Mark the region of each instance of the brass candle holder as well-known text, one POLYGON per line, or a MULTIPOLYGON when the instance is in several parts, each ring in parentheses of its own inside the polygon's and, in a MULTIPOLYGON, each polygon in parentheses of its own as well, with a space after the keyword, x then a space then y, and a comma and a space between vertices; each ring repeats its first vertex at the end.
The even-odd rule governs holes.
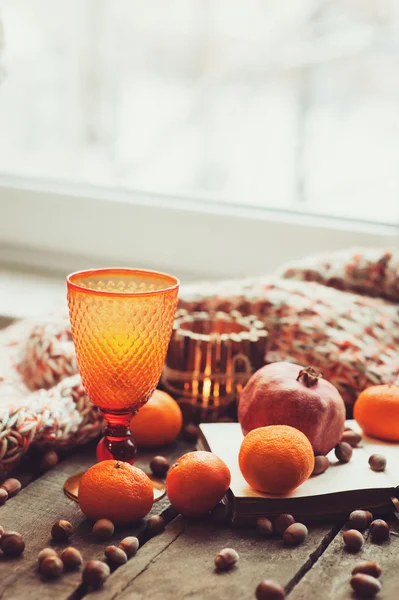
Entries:
POLYGON ((235 310, 230 313, 218 312, 213 313, 203 312, 188 313, 184 310, 179 310, 176 318, 162 376, 162 385, 180 404, 186 417, 194 420, 211 421, 232 414, 237 396, 255 371, 265 364, 264 358, 266 352, 268 335, 263 323, 254 316, 243 316, 235 310))

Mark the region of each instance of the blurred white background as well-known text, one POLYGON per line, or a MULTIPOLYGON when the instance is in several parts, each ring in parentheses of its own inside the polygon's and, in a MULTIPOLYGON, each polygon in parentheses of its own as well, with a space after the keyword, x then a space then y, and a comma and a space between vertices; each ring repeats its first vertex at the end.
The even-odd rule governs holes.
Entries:
POLYGON ((313 251, 334 249, 357 243, 396 245, 396 229, 399 217, 399 3, 395 0, 175 0, 2 0, 1 11, 4 33, 3 76, 0 86, 0 239, 3 261, 58 270, 88 262, 133 262, 176 270, 188 278, 244 275, 267 271, 283 261, 313 251))
POLYGON ((5 33, 5 75, 0 94, 0 162, 1 172, 72 180, 205 197, 240 204, 286 208, 390 223, 398 218, 399 110, 399 3, 394 0, 293 0, 289 3, 272 0, 148 0, 144 2, 133 0, 2 0, 2 11, 5 33))

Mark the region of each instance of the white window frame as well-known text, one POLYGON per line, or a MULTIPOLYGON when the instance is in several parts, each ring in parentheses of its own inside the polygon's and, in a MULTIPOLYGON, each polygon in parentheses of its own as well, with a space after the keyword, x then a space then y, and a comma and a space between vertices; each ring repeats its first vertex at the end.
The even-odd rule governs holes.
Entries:
POLYGON ((310 254, 337 250, 349 247, 371 247, 396 248, 398 244, 398 230, 396 225, 386 225, 312 216, 285 211, 239 207, 212 202, 151 194, 136 191, 4 176, 0 178, 0 262, 62 273, 90 266, 125 265, 166 270, 174 273, 183 280, 195 280, 253 276, 270 273, 284 262, 295 260, 310 254))

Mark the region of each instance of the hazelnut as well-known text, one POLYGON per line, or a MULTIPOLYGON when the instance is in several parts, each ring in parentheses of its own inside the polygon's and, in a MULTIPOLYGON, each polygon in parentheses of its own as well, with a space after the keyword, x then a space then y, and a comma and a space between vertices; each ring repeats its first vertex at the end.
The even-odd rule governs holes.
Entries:
POLYGON ((352 430, 348 430, 343 432, 343 434, 340 441, 348 443, 352 448, 354 448, 358 446, 362 439, 362 437, 359 433, 355 432, 352 430))
POLYGON ((227 570, 233 567, 237 563, 239 559, 239 555, 234 549, 230 548, 225 548, 218 553, 215 558, 215 567, 219 570, 227 570))
POLYGON ((97 539, 102 540, 107 540, 111 538, 114 533, 115 527, 113 523, 109 519, 103 518, 95 522, 92 530, 93 534, 97 539))
POLYGON ((54 523, 51 530, 51 535, 53 539, 57 541, 64 542, 68 541, 73 529, 72 525, 69 521, 61 519, 54 523))
POLYGON ((91 560, 87 562, 82 574, 82 579, 83 583, 90 587, 94 589, 100 589, 103 585, 110 574, 110 569, 107 563, 97 560, 91 560))
POLYGON ((125 538, 119 543, 118 547, 122 549, 126 554, 128 559, 135 555, 139 547, 139 542, 138 538, 133 536, 130 536, 125 538))
POLYGON ((70 571, 76 570, 82 565, 83 561, 82 555, 81 555, 80 551, 73 547, 69 546, 63 550, 60 556, 62 562, 64 566, 65 570, 70 571))
POLYGON ((370 534, 373 542, 382 542, 388 540, 390 536, 390 530, 387 522, 381 519, 375 519, 370 525, 370 534))
POLYGON ((190 424, 183 428, 183 438, 188 442, 194 443, 197 442, 199 435, 199 429, 195 424, 190 424))
POLYGON ((259 519, 258 517, 256 524, 257 530, 261 536, 265 537, 269 537, 274 534, 273 533, 273 525, 271 521, 266 517, 260 517, 259 519))
POLYGON ((353 552, 358 552, 364 544, 364 537, 359 531, 354 529, 350 529, 343 533, 343 540, 346 547, 348 551, 353 552))
POLYGON ((362 561, 355 566, 352 571, 352 575, 359 573, 367 574, 375 578, 380 577, 382 570, 379 564, 375 562, 369 561, 362 561))
POLYGON ((323 473, 328 469, 329 465, 330 465, 329 460, 326 456, 320 456, 322 455, 318 456, 315 456, 314 468, 311 475, 313 476, 318 475, 323 473))
POLYGON ((385 470, 387 462, 386 457, 380 454, 374 454, 372 455, 371 455, 368 462, 369 462, 370 468, 374 471, 380 472, 385 470))
POLYGON ((45 577, 50 578, 56 578, 60 576, 63 570, 64 565, 61 559, 57 556, 48 556, 43 559, 39 566, 40 573, 45 577))
POLYGON ((10 497, 14 496, 20 492, 22 486, 20 481, 19 480, 14 478, 10 478, 5 481, 0 487, 7 491, 9 497, 10 497))
POLYGON ((52 556, 58 556, 57 552, 52 548, 48 547, 49 548, 45 548, 39 552, 38 556, 38 560, 39 566, 40 568, 40 565, 45 558, 52 556))
POLYGON ((0 539, 4 533, 4 529, 1 525, 0 528, 0 539))
POLYGON ((274 521, 273 526, 274 532, 280 534, 278 535, 283 535, 284 531, 291 525, 295 523, 295 520, 293 516, 289 514, 280 514, 274 521))
POLYGON ((349 525, 351 529, 356 529, 362 531, 368 528, 373 519, 373 516, 371 512, 363 510, 355 510, 350 514, 349 519, 349 525))
POLYGON ((280 585, 270 580, 264 580, 258 584, 255 594, 257 600, 285 600, 285 592, 284 588, 280 585))
POLYGON ((104 552, 108 562, 112 568, 116 568, 126 563, 128 559, 125 551, 121 548, 114 545, 111 545, 106 547, 104 552))
POLYGON ((0 547, 4 554, 9 557, 17 557, 21 555, 24 551, 25 547, 25 543, 22 535, 16 532, 4 532, 0 540, 0 547))
POLYGON ((8 492, 4 488, 0 488, 0 506, 4 505, 8 498, 8 492))
POLYGON ((304 524, 300 523, 294 523, 288 527, 284 532, 283 537, 284 542, 289 545, 294 546, 300 545, 306 538, 308 534, 308 529, 304 524))
POLYGON ((372 597, 381 591, 382 587, 380 582, 375 578, 369 575, 362 573, 356 573, 351 579, 350 583, 353 589, 357 594, 368 597, 372 597))
POLYGON ((344 463, 348 463, 350 460, 352 456, 353 451, 351 445, 346 442, 341 442, 335 446, 335 453, 336 457, 340 462, 344 463))
POLYGON ((57 465, 59 460, 58 454, 53 450, 50 450, 46 452, 45 453, 41 459, 40 464, 40 469, 44 471, 45 471, 49 470, 57 465))
POLYGON ((156 456, 151 459, 150 466, 152 472, 155 477, 164 478, 166 475, 170 467, 170 463, 165 457, 161 456, 156 456))
POLYGON ((152 536, 158 535, 160 533, 165 529, 165 522, 162 516, 160 515, 154 515, 147 520, 146 526, 149 533, 152 536))
POLYGON ((221 502, 220 502, 212 509, 211 514, 211 520, 215 523, 220 525, 224 524, 228 521, 230 516, 229 507, 225 504, 221 502))

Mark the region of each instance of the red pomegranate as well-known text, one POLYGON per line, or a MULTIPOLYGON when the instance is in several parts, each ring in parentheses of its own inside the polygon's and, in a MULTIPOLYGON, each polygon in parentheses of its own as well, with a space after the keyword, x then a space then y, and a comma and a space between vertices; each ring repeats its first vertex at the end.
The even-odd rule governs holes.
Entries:
POLYGON ((241 393, 238 404, 238 418, 245 436, 252 429, 269 425, 289 425, 296 428, 304 433, 312 445, 315 455, 326 455, 340 440, 344 430, 345 416, 345 406, 342 398, 337 389, 312 368, 286 362, 276 362, 263 367, 252 376, 241 393))

